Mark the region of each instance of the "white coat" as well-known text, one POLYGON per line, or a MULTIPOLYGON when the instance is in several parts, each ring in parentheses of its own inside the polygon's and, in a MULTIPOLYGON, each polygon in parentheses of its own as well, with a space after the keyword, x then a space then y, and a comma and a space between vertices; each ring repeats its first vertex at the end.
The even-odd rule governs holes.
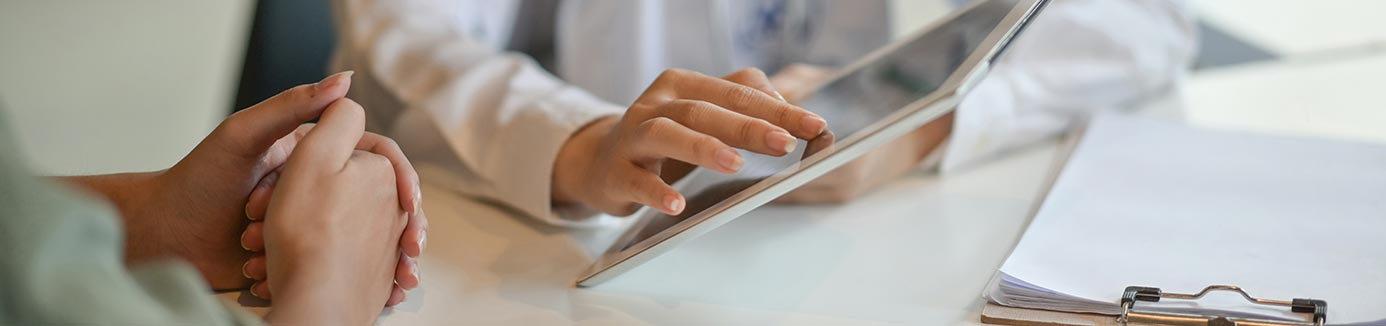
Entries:
MULTIPOLYGON (((572 224, 591 214, 551 204, 551 175, 558 150, 575 130, 601 117, 619 115, 660 72, 669 68, 686 68, 716 76, 754 65, 770 73, 795 62, 838 67, 890 41, 892 0, 718 0, 696 1, 616 0, 335 0, 338 40, 333 70, 356 70, 351 97, 368 108, 370 129, 396 138, 425 177, 440 180, 458 192, 501 204, 551 224, 572 224)), ((1119 106, 1179 81, 1194 55, 1195 33, 1190 13, 1178 0, 1054 0, 980 84, 959 105, 949 143, 940 153, 944 172, 1059 133, 1093 111, 1119 106)))

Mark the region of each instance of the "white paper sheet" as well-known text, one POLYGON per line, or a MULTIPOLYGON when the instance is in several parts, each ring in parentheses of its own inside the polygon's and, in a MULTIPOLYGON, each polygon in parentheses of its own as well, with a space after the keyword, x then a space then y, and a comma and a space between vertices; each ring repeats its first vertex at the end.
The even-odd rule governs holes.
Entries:
MULTIPOLYGON (((1211 284, 1239 285, 1255 296, 1276 299, 1311 297, 1328 301, 1330 324, 1374 322, 1386 324, 1386 146, 1202 130, 1167 122, 1108 115, 1093 122, 1014 252, 1001 268, 1003 275, 1028 284, 1010 290, 1046 291, 1115 305, 1123 288, 1129 285, 1155 286, 1169 292, 1193 293, 1211 284)), ((1210 297, 1213 306, 1238 306, 1242 299, 1232 294, 1210 297)), ((1070 298, 1031 303, 1057 305, 1074 301, 1070 298)), ((1257 313, 1276 314, 1281 308, 1252 308, 1257 313)))

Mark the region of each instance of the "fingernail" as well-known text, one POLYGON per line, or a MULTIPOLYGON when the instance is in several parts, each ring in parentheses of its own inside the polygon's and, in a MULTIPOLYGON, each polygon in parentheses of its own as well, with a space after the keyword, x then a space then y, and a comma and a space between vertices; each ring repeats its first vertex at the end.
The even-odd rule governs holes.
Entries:
POLYGON ((243 212, 247 220, 252 221, 256 221, 259 220, 253 217, 249 214, 251 210, 249 201, 243 209, 243 212))
POLYGON ((247 260, 242 266, 241 271, 244 278, 249 279, 253 279, 251 278, 253 277, 248 274, 248 268, 250 261, 251 260, 247 260))
POLYGON ((684 206, 684 202, 679 196, 675 195, 670 195, 666 197, 665 203, 666 207, 671 216, 678 214, 683 211, 684 206))
POLYGON ((420 269, 417 261, 410 262, 413 266, 412 271, 413 275, 416 279, 418 284, 422 284, 422 281, 420 269))
POLYGON ((254 296, 263 300, 267 300, 266 296, 261 293, 260 294, 258 290, 262 288, 257 285, 260 285, 260 283, 254 283, 249 290, 250 294, 254 296))
POLYGON ((425 228, 424 230, 420 230, 420 236, 418 240, 418 245, 420 250, 420 254, 421 256, 423 250, 426 246, 426 242, 427 232, 425 228))
POLYGON ((815 134, 821 133, 825 129, 827 125, 826 121, 823 118, 813 115, 803 117, 802 126, 805 130, 815 134))
POLYGON ((738 171, 744 165, 744 159, 735 150, 728 148, 717 151, 716 160, 721 167, 727 171, 732 172, 738 171))
POLYGON ((422 199, 421 194, 421 190, 416 187, 414 194, 414 203, 413 214, 417 214, 421 211, 422 199))
POLYGON ((776 91, 774 93, 777 98, 783 102, 788 102, 787 100, 780 92, 776 91))
POLYGON ((772 148, 779 149, 783 149, 785 154, 793 152, 797 144, 793 136, 787 133, 778 131, 773 131, 767 137, 767 145, 772 148))
POLYGON ((325 78, 321 81, 317 83, 313 86, 314 91, 318 91, 322 89, 337 85, 345 80, 349 80, 352 75, 354 75, 354 71, 348 71, 340 72, 329 76, 325 78))
POLYGON ((240 245, 244 250, 249 252, 253 250, 248 247, 246 238, 247 232, 243 231, 240 237, 240 245))

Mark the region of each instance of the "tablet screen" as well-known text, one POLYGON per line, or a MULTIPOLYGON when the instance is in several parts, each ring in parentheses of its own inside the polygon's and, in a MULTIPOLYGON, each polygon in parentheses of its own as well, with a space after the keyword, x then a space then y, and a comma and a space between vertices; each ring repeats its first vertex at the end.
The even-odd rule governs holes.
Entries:
POLYGON ((825 85, 801 103, 803 107, 825 117, 831 134, 809 142, 801 141, 795 152, 781 157, 770 156, 741 151, 746 162, 740 171, 730 175, 703 170, 690 174, 678 190, 687 197, 686 208, 680 216, 671 216, 648 210, 637 234, 620 248, 626 250, 672 227, 771 176, 793 172, 801 167, 800 160, 820 150, 847 144, 860 137, 859 131, 937 90, 983 42, 1016 7, 1018 0, 991 0, 970 7, 926 33, 915 35, 914 39, 825 85), (834 138, 842 142, 833 145, 834 138))

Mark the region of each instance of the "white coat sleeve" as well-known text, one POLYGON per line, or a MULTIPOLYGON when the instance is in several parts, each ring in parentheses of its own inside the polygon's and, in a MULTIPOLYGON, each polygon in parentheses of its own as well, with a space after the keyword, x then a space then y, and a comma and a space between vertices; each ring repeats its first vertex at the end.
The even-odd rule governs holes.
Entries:
POLYGON ((1164 90, 1180 80, 1191 64, 1196 48, 1195 26, 1189 10, 1182 2, 1173 0, 1055 0, 1024 30, 985 78, 959 104, 948 146, 944 148, 940 170, 946 173, 1009 150, 1059 134, 1097 111, 1126 106, 1139 99, 1164 90))
POLYGON ((491 202, 498 203, 550 224, 573 224, 594 215, 590 211, 557 209, 551 201, 551 176, 557 153, 569 136, 582 127, 602 117, 620 114, 625 108, 601 100, 556 78, 527 56, 502 52, 495 46, 473 36, 463 18, 470 6, 483 6, 486 2, 435 0, 339 0, 335 2, 338 35, 337 68, 358 70, 353 97, 364 95, 393 98, 385 102, 359 98, 370 114, 374 127, 397 139, 425 177, 439 176, 428 172, 443 171, 448 188, 491 202), (580 213, 561 214, 557 211, 580 213))

